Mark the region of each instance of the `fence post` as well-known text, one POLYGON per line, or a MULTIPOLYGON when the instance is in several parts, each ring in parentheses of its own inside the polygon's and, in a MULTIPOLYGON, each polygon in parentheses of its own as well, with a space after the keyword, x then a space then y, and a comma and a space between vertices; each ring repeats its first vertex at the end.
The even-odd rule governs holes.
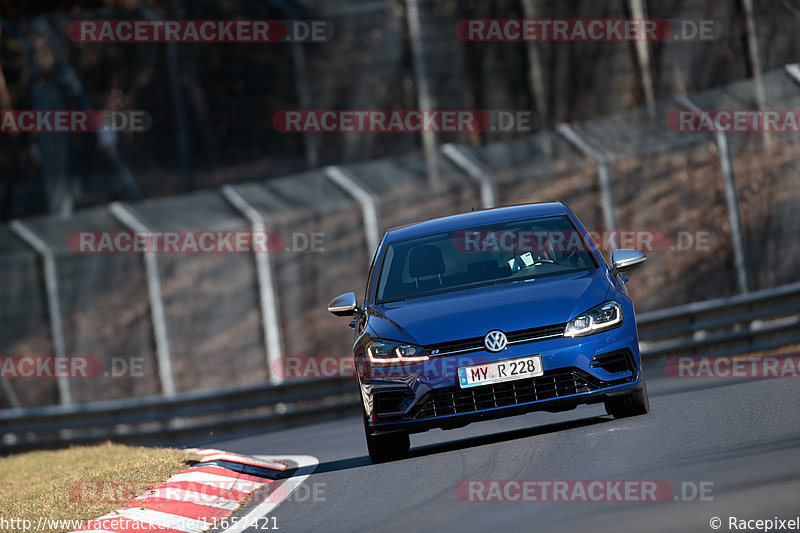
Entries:
MULTIPOLYGON (((424 50, 422 44, 422 31, 418 0, 405 0, 407 20, 412 59, 412 64, 419 107, 422 112, 431 111, 433 107, 433 101, 426 67, 424 50)), ((435 132, 421 128, 421 134, 430 188, 432 188, 439 183, 439 173, 437 157, 437 138, 435 132)))
POLYGON ((359 203, 362 207, 364 224, 367 243, 367 255, 369 261, 379 245, 380 236, 378 206, 378 201, 376 197, 355 181, 353 177, 342 168, 337 166, 331 166, 324 169, 325 176, 336 184, 359 203))
MULTIPOLYGON (((755 93, 756 103, 760 111, 766 109, 766 96, 763 81, 760 54, 760 45, 757 33, 754 15, 753 0, 741 0, 746 22, 747 46, 750 63, 753 71, 753 78, 755 86, 755 93)), ((772 133, 766 130, 762 135, 766 145, 772 144, 772 133)))
MULTIPOLYGON (((722 131, 716 131, 715 136, 723 181, 734 256, 735 266, 740 293, 749 293, 749 270, 746 258, 744 241, 739 204, 738 192, 733 171, 730 150, 727 135, 722 131)), ((693 111, 698 112, 702 109, 685 94, 677 98, 678 102, 693 111)))
POLYGON ((615 211, 615 204, 607 156, 601 151, 594 147, 585 139, 569 124, 560 124, 556 129, 558 132, 579 149, 582 153, 591 157, 597 162, 598 179, 598 183, 601 195, 601 206, 603 214, 605 229, 610 231, 614 231, 618 230, 618 223, 615 211))
POLYGON ((482 207, 486 209, 495 207, 497 203, 496 197, 496 193, 493 175, 482 165, 472 157, 462 146, 451 143, 443 144, 441 149, 444 155, 452 161, 480 184, 482 207))
MULTIPOLYGON (((172 397, 176 392, 176 385, 169 339, 160 273, 157 257, 155 251, 145 251, 143 255, 151 314, 152 318, 160 383, 163 395, 172 397)), ((131 230, 138 232, 147 232, 152 231, 133 211, 129 206, 118 202, 109 205, 109 211, 122 225, 131 230)))
MULTIPOLYGON (((259 291, 259 298, 262 316, 263 333, 267 358, 269 380, 274 386, 283 383, 283 378, 274 372, 275 367, 283 360, 283 344, 277 299, 277 292, 275 284, 270 252, 254 250, 259 291)), ((222 194, 231 204, 238 211, 248 220, 254 233, 262 233, 266 231, 266 219, 256 208, 252 206, 235 186, 227 185, 222 187, 222 194)))
MULTIPOLYGON (((10 224, 10 229, 32 248, 42 257, 44 269, 44 278, 53 344, 55 357, 63 358, 67 357, 61 307, 58 286, 57 271, 53 252, 46 242, 21 220, 13 220, 10 224)), ((60 374, 56 379, 61 405, 69 406, 73 403, 69 378, 60 374)))
MULTIPOLYGON (((551 120, 547 98, 546 85, 541 55, 541 44, 528 39, 526 46, 528 73, 528 81, 533 96, 535 108, 540 120, 539 128, 543 130, 550 127, 551 120)), ((524 17, 528 19, 537 19, 538 13, 536 6, 536 0, 522 0, 521 5, 524 17)), ((545 136, 544 148, 548 156, 552 157, 554 152, 553 140, 550 136, 545 136)))
MULTIPOLYGON (((648 115, 652 119, 656 119, 656 112, 654 88, 650 52, 650 42, 644 39, 634 40, 634 43, 638 62, 648 115)), ((643 0, 629 0, 629 4, 633 20, 643 21, 645 18, 645 8, 643 0)))

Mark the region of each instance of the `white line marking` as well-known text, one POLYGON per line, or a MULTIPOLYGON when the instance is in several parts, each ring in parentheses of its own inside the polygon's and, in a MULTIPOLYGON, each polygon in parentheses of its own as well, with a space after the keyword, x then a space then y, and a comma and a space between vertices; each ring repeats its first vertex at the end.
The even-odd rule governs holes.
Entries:
POLYGON ((194 482, 223 489, 232 489, 244 492, 252 492, 267 483, 262 483, 225 476, 205 473, 203 472, 188 472, 175 475, 165 483, 170 483, 180 481, 194 482))
POLYGON ((258 476, 253 476, 250 474, 244 474, 228 468, 222 466, 216 465, 209 465, 203 464, 201 465, 196 465, 186 471, 181 472, 181 474, 186 472, 197 471, 201 468, 205 469, 209 469, 214 472, 208 475, 215 476, 220 476, 238 479, 241 475, 249 475, 253 477, 260 477, 258 476))
POLYGON ((258 505, 229 528, 220 533, 233 533, 245 530, 251 526, 259 524, 259 519, 270 514, 274 510, 315 471, 319 463, 318 457, 304 455, 300 456, 267 456, 257 455, 256 458, 264 460, 275 460, 286 459, 294 462, 298 464, 298 470, 293 476, 284 480, 278 480, 271 485, 270 490, 274 494, 279 488, 283 488, 284 495, 282 499, 276 502, 270 501, 266 501, 258 505))
POLYGON ((203 462, 220 461, 225 461, 256 466, 262 466, 271 469, 276 469, 282 471, 287 470, 286 465, 273 461, 264 461, 254 460, 246 456, 226 453, 214 453, 205 455, 203 462))

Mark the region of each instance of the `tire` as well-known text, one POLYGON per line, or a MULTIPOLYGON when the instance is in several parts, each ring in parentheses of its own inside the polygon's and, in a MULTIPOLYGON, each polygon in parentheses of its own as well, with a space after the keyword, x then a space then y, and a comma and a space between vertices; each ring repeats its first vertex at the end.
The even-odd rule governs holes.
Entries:
POLYGON ((607 413, 611 415, 616 419, 647 414, 650 409, 650 405, 646 385, 643 381, 641 388, 628 395, 612 398, 605 401, 605 406, 607 413))
POLYGON ((373 463, 382 463, 402 459, 408 457, 410 446, 410 438, 408 432, 397 432, 381 435, 371 435, 368 425, 364 416, 364 423, 365 435, 369 456, 373 463))

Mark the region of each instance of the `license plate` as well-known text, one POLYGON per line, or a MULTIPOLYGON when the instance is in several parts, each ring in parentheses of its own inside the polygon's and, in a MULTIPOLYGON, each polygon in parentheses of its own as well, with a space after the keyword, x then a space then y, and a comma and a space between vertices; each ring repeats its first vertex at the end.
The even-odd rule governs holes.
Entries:
POLYGON ((518 358, 499 361, 485 364, 462 367, 458 369, 458 379, 461 389, 532 377, 540 376, 544 372, 540 354, 518 358))

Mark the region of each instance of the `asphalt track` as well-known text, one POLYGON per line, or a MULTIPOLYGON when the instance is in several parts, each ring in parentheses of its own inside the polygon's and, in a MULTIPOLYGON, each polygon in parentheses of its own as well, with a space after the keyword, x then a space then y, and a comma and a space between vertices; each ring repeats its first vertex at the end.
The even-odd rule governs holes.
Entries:
POLYGON ((288 430, 215 443, 215 447, 244 454, 309 455, 319 458, 319 466, 304 482, 304 487, 271 512, 282 532, 376 531, 577 532, 711 532, 710 519, 719 517, 723 525, 715 531, 729 531, 729 516, 745 519, 792 519, 800 514, 800 378, 747 380, 674 378, 667 375, 661 363, 646 366, 651 405, 650 415, 614 421, 601 406, 583 406, 564 414, 538 413, 473 424, 459 430, 436 430, 412 436, 412 451, 410 459, 374 466, 367 457, 360 417, 352 417, 288 430), (455 488, 465 480, 667 480, 674 487, 675 495, 661 502, 472 502, 460 500, 455 488), (702 499, 692 491, 701 487, 711 491, 702 499))

